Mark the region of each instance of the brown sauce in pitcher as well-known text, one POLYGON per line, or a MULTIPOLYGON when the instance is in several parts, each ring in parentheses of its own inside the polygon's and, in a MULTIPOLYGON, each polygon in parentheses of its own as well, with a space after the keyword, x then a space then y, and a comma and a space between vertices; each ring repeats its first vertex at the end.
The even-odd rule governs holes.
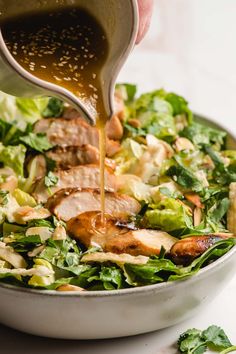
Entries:
POLYGON ((96 115, 97 126, 99 130, 100 160, 100 180, 101 202, 102 220, 104 220, 105 204, 105 187, 104 176, 106 144, 105 133, 105 124, 108 119, 102 95, 102 84, 100 74, 108 56, 109 47, 106 35, 102 27, 93 16, 86 11, 80 8, 69 8, 60 11, 29 15, 15 18, 2 24, 1 28, 3 37, 10 52, 17 62, 26 70, 38 78, 55 84, 64 87, 84 101, 96 115))

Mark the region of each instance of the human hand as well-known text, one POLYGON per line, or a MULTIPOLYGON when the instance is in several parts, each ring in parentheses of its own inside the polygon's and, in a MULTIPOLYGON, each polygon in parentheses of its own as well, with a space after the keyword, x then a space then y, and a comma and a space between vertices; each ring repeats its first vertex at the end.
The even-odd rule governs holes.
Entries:
POLYGON ((139 27, 136 43, 137 44, 142 40, 146 33, 148 29, 150 24, 154 1, 152 0, 137 0, 138 4, 139 14, 139 27))

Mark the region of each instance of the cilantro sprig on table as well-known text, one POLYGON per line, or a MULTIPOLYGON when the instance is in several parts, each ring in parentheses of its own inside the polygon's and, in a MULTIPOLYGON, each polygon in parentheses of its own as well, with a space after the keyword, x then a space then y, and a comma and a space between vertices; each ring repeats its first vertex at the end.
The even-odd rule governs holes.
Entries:
POLYGON ((193 328, 188 330, 180 335, 178 342, 178 349, 180 353, 187 354, 201 354, 205 353, 207 349, 211 349, 222 354, 226 354, 230 352, 236 351, 236 346, 232 345, 228 337, 222 328, 215 325, 210 325, 207 329, 202 331, 198 329, 193 328))

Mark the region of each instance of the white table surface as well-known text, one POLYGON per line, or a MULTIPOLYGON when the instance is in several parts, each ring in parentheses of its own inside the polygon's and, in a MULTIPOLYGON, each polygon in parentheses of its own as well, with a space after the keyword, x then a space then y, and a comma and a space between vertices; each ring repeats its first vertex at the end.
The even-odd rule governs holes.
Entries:
MULTIPOLYGON (((236 134, 235 118, 236 84, 236 43, 235 39, 236 31, 236 24, 235 20, 236 8, 236 0, 155 0, 155 10, 151 30, 143 43, 134 50, 120 76, 120 81, 133 82, 138 84, 140 91, 145 91, 161 87, 174 91, 185 96, 189 101, 192 109, 208 116, 224 125, 236 134)), ((46 339, 23 334, 0 325, 0 354, 6 354, 103 354, 172 354, 176 353, 175 343, 180 333, 191 327, 203 329, 212 323, 223 327, 233 343, 236 343, 236 275, 218 297, 214 299, 207 309, 194 318, 173 327, 160 331, 128 338, 94 341, 69 341, 46 339)))

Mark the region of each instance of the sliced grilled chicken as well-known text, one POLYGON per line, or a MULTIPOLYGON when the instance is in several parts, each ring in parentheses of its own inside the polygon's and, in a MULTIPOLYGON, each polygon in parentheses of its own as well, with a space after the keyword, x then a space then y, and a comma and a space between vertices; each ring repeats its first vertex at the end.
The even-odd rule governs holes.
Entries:
POLYGON ((117 219, 113 216, 106 214, 106 222, 105 229, 102 222, 101 217, 101 212, 96 210, 94 211, 87 211, 80 214, 75 217, 68 220, 67 225, 67 230, 74 238, 78 240, 87 247, 94 246, 100 247, 105 250, 107 241, 112 237, 120 235, 122 232, 126 234, 129 230, 127 226, 120 227, 117 223, 117 219))
MULTIPOLYGON (((84 212, 89 211, 94 211, 100 210, 101 204, 100 197, 100 193, 98 190, 88 189, 65 189, 58 192, 54 195, 48 200, 47 207, 60 219, 67 221, 72 218, 84 212)), ((119 194, 110 192, 106 192, 105 201, 105 208, 107 213, 119 218, 125 220, 130 216, 136 214, 140 211, 141 207, 139 203, 133 198, 126 195, 119 194)))
MULTIPOLYGON (((66 146, 81 146, 89 144, 99 148, 99 133, 97 128, 91 126, 81 118, 76 118, 70 119, 70 122, 68 124, 68 119, 62 118, 52 118, 48 119, 42 119, 37 122, 34 127, 34 133, 45 133, 48 139, 53 145, 66 146)), ((107 139, 107 155, 111 156, 120 150, 120 143, 107 139)))
MULTIPOLYGON (((56 147, 46 153, 46 156, 56 162, 56 169, 68 169, 68 168, 80 165, 94 164, 99 165, 99 150, 95 146, 88 144, 89 145, 78 146, 74 146, 56 147)), ((110 159, 106 158, 106 166, 112 168, 114 171, 115 167, 115 163, 110 159)))
POLYGON ((67 222, 67 228, 69 233, 87 247, 92 246, 98 246, 102 248, 104 252, 109 252, 117 254, 121 254, 126 253, 134 256, 141 255, 147 256, 159 254, 162 246, 169 252, 173 244, 179 240, 164 232, 155 230, 142 229, 138 230, 130 230, 126 227, 119 227, 115 218, 108 215, 106 217, 106 222, 105 229, 101 222, 101 218, 98 212, 85 212, 67 222))
POLYGON ((55 145, 64 146, 72 145, 81 146, 86 144, 90 144, 98 147, 99 138, 97 129, 91 126, 87 123, 81 118, 70 119, 68 123, 68 119, 58 118, 52 118, 48 119, 42 119, 37 122, 34 127, 34 133, 46 133, 47 136, 50 142, 55 145))
MULTIPOLYGON (((36 200, 40 203, 45 203, 50 196, 58 191, 62 189, 69 188, 91 188, 98 189, 100 186, 100 173, 99 166, 93 165, 84 165, 73 167, 68 170, 60 170, 54 174, 58 179, 57 184, 49 189, 45 185, 45 179, 43 178, 37 183, 33 194, 36 200)), ((109 169, 105 169, 105 187, 107 191, 116 191, 117 188, 116 183, 116 176, 111 173, 109 169)))
POLYGON ((105 249, 106 251, 120 254, 121 253, 126 253, 130 254, 134 256, 141 255, 149 256, 154 255, 159 255, 162 247, 168 252, 177 240, 177 239, 173 237, 167 233, 162 231, 145 229, 141 229, 139 230, 132 230, 126 233, 127 234, 122 234, 118 237, 115 236, 107 241, 105 249))
POLYGON ((202 254, 216 242, 226 238, 232 237, 232 234, 222 233, 217 234, 213 234, 197 236, 191 236, 178 241, 172 247, 170 251, 170 256, 174 263, 179 264, 186 265, 190 263, 195 258, 202 254))
MULTIPOLYGON (((122 138, 123 134, 123 126, 118 116, 119 115, 115 115, 107 122, 106 129, 107 138, 115 140, 119 140, 122 138)), ((67 108, 64 113, 63 116, 63 118, 70 119, 81 119, 80 115, 79 114, 75 109, 71 108, 67 108)), ((117 108, 119 109, 118 105, 117 108)), ((120 113, 121 112, 117 113, 120 114, 120 113)))

